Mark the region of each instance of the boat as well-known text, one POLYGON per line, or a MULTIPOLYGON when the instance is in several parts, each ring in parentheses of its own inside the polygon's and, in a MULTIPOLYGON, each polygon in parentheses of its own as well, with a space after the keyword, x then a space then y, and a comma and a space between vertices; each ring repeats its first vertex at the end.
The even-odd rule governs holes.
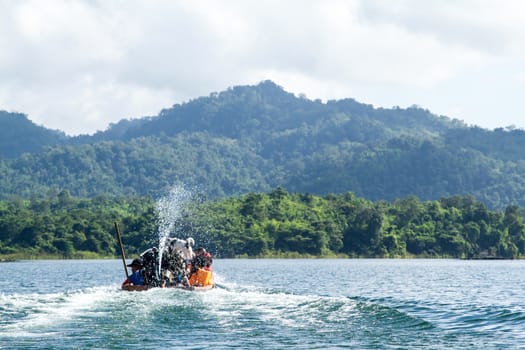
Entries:
POLYGON ((129 291, 142 291, 154 288, 175 288, 192 291, 207 291, 215 288, 212 267, 211 268, 212 260, 211 256, 205 249, 201 247, 194 253, 192 249, 193 239, 182 240, 178 238, 169 238, 165 243, 161 249, 151 248, 143 252, 139 257, 133 260, 130 264, 125 265, 125 259, 123 259, 126 270, 126 279, 121 286, 122 290, 129 291), (127 267, 131 267, 132 274, 128 275, 127 267))
MULTIPOLYGON (((216 287, 214 280, 212 271, 200 268, 193 272, 189 278, 182 278, 181 280, 177 280, 169 276, 174 276, 173 272, 169 270, 162 270, 161 279, 156 279, 147 268, 143 268, 139 271, 144 277, 144 284, 136 285, 129 283, 130 278, 126 279, 121 286, 122 290, 129 291, 143 291, 155 288, 173 288, 191 291, 207 291, 216 287)), ((139 259, 135 259, 132 263, 126 266, 131 266, 139 259)))
MULTIPOLYGON (((211 285, 203 286, 177 286, 165 287, 168 288, 174 288, 183 290, 200 292, 203 291, 208 291, 216 287, 215 283, 211 285)), ((157 287, 152 287, 144 285, 124 285, 126 286, 122 286, 122 290, 129 291, 144 291, 156 288, 159 288, 157 287)))
POLYGON ((143 291, 155 288, 175 288, 192 291, 206 291, 215 288, 212 267, 212 257, 203 247, 199 247, 194 253, 192 247, 195 243, 194 239, 190 237, 183 239, 166 237, 158 248, 154 247, 146 250, 139 257, 133 260, 130 264, 126 264, 126 259, 119 227, 117 222, 114 222, 115 229, 120 249, 126 275, 126 279, 122 284, 121 289, 127 291, 143 291), (128 275, 128 267, 132 267, 132 275, 128 275))

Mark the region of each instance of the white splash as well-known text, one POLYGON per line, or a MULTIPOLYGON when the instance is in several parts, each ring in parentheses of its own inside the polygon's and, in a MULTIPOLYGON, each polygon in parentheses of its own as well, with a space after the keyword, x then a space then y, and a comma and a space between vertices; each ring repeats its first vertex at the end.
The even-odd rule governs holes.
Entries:
POLYGON ((167 239, 175 229, 176 221, 181 218, 185 206, 191 199, 192 193, 181 186, 174 186, 165 197, 159 199, 156 204, 157 219, 159 243, 159 274, 161 273, 160 269, 161 267, 162 255, 167 239))
POLYGON ((118 292, 117 286, 103 286, 79 291, 44 294, 24 294, 0 295, 0 311, 8 310, 8 316, 19 314, 25 316, 17 317, 13 317, 0 324, 0 338, 12 336, 21 337, 31 337, 56 336, 56 331, 55 326, 85 317, 91 315, 99 316, 106 313, 106 309, 99 309, 97 306, 108 300, 114 300, 118 292))

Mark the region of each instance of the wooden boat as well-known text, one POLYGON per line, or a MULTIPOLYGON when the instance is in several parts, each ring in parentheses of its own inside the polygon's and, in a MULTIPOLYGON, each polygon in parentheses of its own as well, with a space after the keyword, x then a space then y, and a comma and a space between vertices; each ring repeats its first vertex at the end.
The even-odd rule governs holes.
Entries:
POLYGON ((169 283, 162 287, 143 285, 123 284, 121 289, 128 291, 142 291, 154 288, 175 288, 192 291, 207 291, 212 289, 216 286, 213 279, 213 274, 211 270, 199 268, 196 272, 191 275, 189 279, 186 278, 187 284, 173 283, 169 283))
MULTIPOLYGON (((203 291, 208 291, 216 287, 215 283, 211 285, 203 286, 175 286, 163 287, 166 288, 174 288, 183 290, 200 292, 203 291)), ((123 287, 122 285, 122 290, 127 291, 144 291, 157 288, 163 288, 161 287, 154 287, 142 285, 137 286, 135 285, 124 285, 123 287)))
POLYGON ((115 228, 120 247, 122 260, 127 278, 122 285, 121 289, 127 291, 143 291, 155 288, 175 288, 192 291, 206 291, 215 288, 215 285, 211 268, 212 259, 210 254, 202 247, 197 250, 202 252, 195 257, 191 247, 194 243, 194 239, 190 237, 185 240, 177 238, 166 238, 167 242, 163 247, 161 252, 155 247, 149 249, 143 252, 140 257, 135 259, 127 266, 120 231, 117 222, 115 222, 115 228), (190 277, 187 277, 188 271, 186 263, 190 257, 200 258, 201 264, 195 263, 196 270, 194 270, 190 277), (136 285, 132 284, 128 272, 127 267, 131 267, 134 274, 139 272, 140 280, 145 285, 136 285))

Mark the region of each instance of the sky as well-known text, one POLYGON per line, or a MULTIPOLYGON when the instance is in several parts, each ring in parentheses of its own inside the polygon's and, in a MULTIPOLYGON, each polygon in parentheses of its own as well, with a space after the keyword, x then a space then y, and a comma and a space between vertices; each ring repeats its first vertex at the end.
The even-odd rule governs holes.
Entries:
POLYGON ((63 131, 69 135, 91 134, 121 120, 157 115, 162 109, 238 85, 255 85, 264 80, 272 80, 289 92, 322 101, 346 98, 384 108, 419 106, 435 113, 485 128, 512 127, 525 129, 525 111, 521 103, 525 90, 525 2, 521 0, 285 0, 203 0, 199 1, 155 0, 0 0, 0 110, 23 113, 36 124, 63 131))

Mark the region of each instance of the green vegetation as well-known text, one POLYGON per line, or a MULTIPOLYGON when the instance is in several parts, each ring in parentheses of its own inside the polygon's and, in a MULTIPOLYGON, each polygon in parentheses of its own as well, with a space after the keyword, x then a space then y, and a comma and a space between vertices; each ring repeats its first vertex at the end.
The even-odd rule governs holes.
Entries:
MULTIPOLYGON (((289 193, 281 187, 267 193, 254 193, 211 201, 194 201, 185 206, 181 217, 177 219, 175 235, 182 237, 193 236, 199 245, 205 245, 218 257, 387 257, 522 258, 525 254, 525 210, 516 206, 509 206, 503 211, 492 211, 471 196, 455 196, 433 201, 421 201, 416 197, 408 197, 391 202, 365 200, 350 193, 319 196, 309 194, 289 193)), ((59 257, 70 258, 117 257, 118 251, 113 225, 114 220, 119 222, 127 255, 134 255, 158 243, 154 200, 142 197, 110 199, 104 196, 87 199, 73 198, 66 190, 49 199, 0 201, 0 258, 19 257, 59 257)))
POLYGON ((323 102, 294 96, 272 82, 267 81, 254 86, 239 86, 163 110, 157 116, 132 120, 123 120, 96 134, 71 137, 32 124, 24 115, 0 112, 0 199, 7 200, 41 198, 66 190, 77 197, 95 197, 102 194, 112 197, 141 196, 157 197, 177 182, 197 188, 211 199, 242 195, 251 192, 266 192, 281 185, 288 191, 322 195, 351 192, 366 199, 391 201, 413 195, 425 201, 458 195, 471 195, 491 209, 503 210, 512 203, 525 208, 525 131, 508 128, 491 131, 465 125, 459 121, 435 115, 419 107, 383 109, 359 103, 351 99, 323 102))
POLYGON ((125 247, 133 253, 150 246, 154 243, 154 237, 148 233, 154 232, 155 216, 152 199, 144 198, 120 198, 110 199, 104 195, 89 199, 79 199, 70 196, 69 192, 64 191, 49 199, 41 199, 6 201, 0 201, 0 254, 5 257, 28 258, 39 257, 60 258, 91 258, 114 257, 116 252, 116 245, 113 222, 117 220, 126 232, 125 247))
POLYGON ((436 115, 418 107, 385 109, 359 103, 351 99, 323 102, 294 96, 268 80, 255 86, 239 86, 162 110, 157 116, 119 122, 96 134, 73 137, 35 125, 24 114, 0 112, 0 258, 27 257, 101 258, 117 256, 113 228, 114 220, 121 224, 127 254, 137 254, 156 243, 155 200, 174 185, 181 184, 206 194, 206 198, 189 206, 176 224, 176 235, 192 236, 220 257, 295 257, 302 256, 401 257, 424 256, 468 258, 483 257, 522 258, 525 254, 524 220, 525 194, 525 132, 511 127, 489 131, 436 115))

